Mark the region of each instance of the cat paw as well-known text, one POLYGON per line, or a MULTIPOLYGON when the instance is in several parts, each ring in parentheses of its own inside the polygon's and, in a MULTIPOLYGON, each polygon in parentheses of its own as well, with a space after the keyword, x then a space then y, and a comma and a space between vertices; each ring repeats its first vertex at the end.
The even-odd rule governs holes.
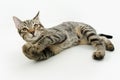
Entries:
POLYGON ((93 59, 98 60, 102 60, 104 57, 104 53, 100 51, 96 51, 95 53, 94 51, 93 58, 93 59))
POLYGON ((110 51, 114 51, 114 47, 113 44, 110 44, 106 46, 106 50, 110 51))

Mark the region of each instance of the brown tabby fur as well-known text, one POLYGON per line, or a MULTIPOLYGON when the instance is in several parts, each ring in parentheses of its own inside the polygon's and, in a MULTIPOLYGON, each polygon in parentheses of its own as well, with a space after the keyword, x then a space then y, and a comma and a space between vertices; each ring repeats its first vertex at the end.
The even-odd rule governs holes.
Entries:
POLYGON ((64 50, 73 46, 80 45, 91 45, 95 47, 96 49, 96 50, 93 55, 93 58, 97 60, 100 60, 104 58, 105 54, 105 50, 112 51, 114 50, 114 47, 110 40, 107 39, 107 35, 98 35, 94 29, 89 25, 84 23, 76 22, 64 22, 54 27, 50 28, 44 28, 44 27, 41 23, 39 19, 39 11, 38 13, 34 18, 30 20, 22 21, 16 17, 13 17, 13 19, 20 35, 27 43, 23 45, 23 52, 27 58, 38 61, 48 59, 48 58, 57 54, 64 50))

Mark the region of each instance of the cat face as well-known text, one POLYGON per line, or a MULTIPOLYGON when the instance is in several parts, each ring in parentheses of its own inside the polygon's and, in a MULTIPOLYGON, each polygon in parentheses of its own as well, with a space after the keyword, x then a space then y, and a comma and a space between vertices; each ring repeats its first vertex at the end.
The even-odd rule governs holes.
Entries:
POLYGON ((33 41, 39 37, 40 37, 40 36, 44 30, 44 27, 42 25, 39 20, 39 11, 36 16, 34 18, 30 20, 22 21, 16 17, 13 17, 14 22, 16 27, 17 28, 20 35, 24 40, 28 42, 32 42, 33 41))

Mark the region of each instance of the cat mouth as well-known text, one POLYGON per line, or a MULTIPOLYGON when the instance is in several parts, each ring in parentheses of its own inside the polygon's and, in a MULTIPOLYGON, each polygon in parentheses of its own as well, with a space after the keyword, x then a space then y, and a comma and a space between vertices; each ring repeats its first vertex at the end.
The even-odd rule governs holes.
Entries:
POLYGON ((32 38, 35 37, 37 37, 33 34, 32 33, 32 38))

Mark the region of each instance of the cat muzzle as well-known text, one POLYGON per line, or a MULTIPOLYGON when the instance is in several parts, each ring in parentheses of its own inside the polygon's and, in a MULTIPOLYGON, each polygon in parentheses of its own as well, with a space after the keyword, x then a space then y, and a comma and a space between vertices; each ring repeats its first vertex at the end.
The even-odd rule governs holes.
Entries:
POLYGON ((30 33, 34 36, 35 30, 34 29, 30 29, 29 32, 30 33))

